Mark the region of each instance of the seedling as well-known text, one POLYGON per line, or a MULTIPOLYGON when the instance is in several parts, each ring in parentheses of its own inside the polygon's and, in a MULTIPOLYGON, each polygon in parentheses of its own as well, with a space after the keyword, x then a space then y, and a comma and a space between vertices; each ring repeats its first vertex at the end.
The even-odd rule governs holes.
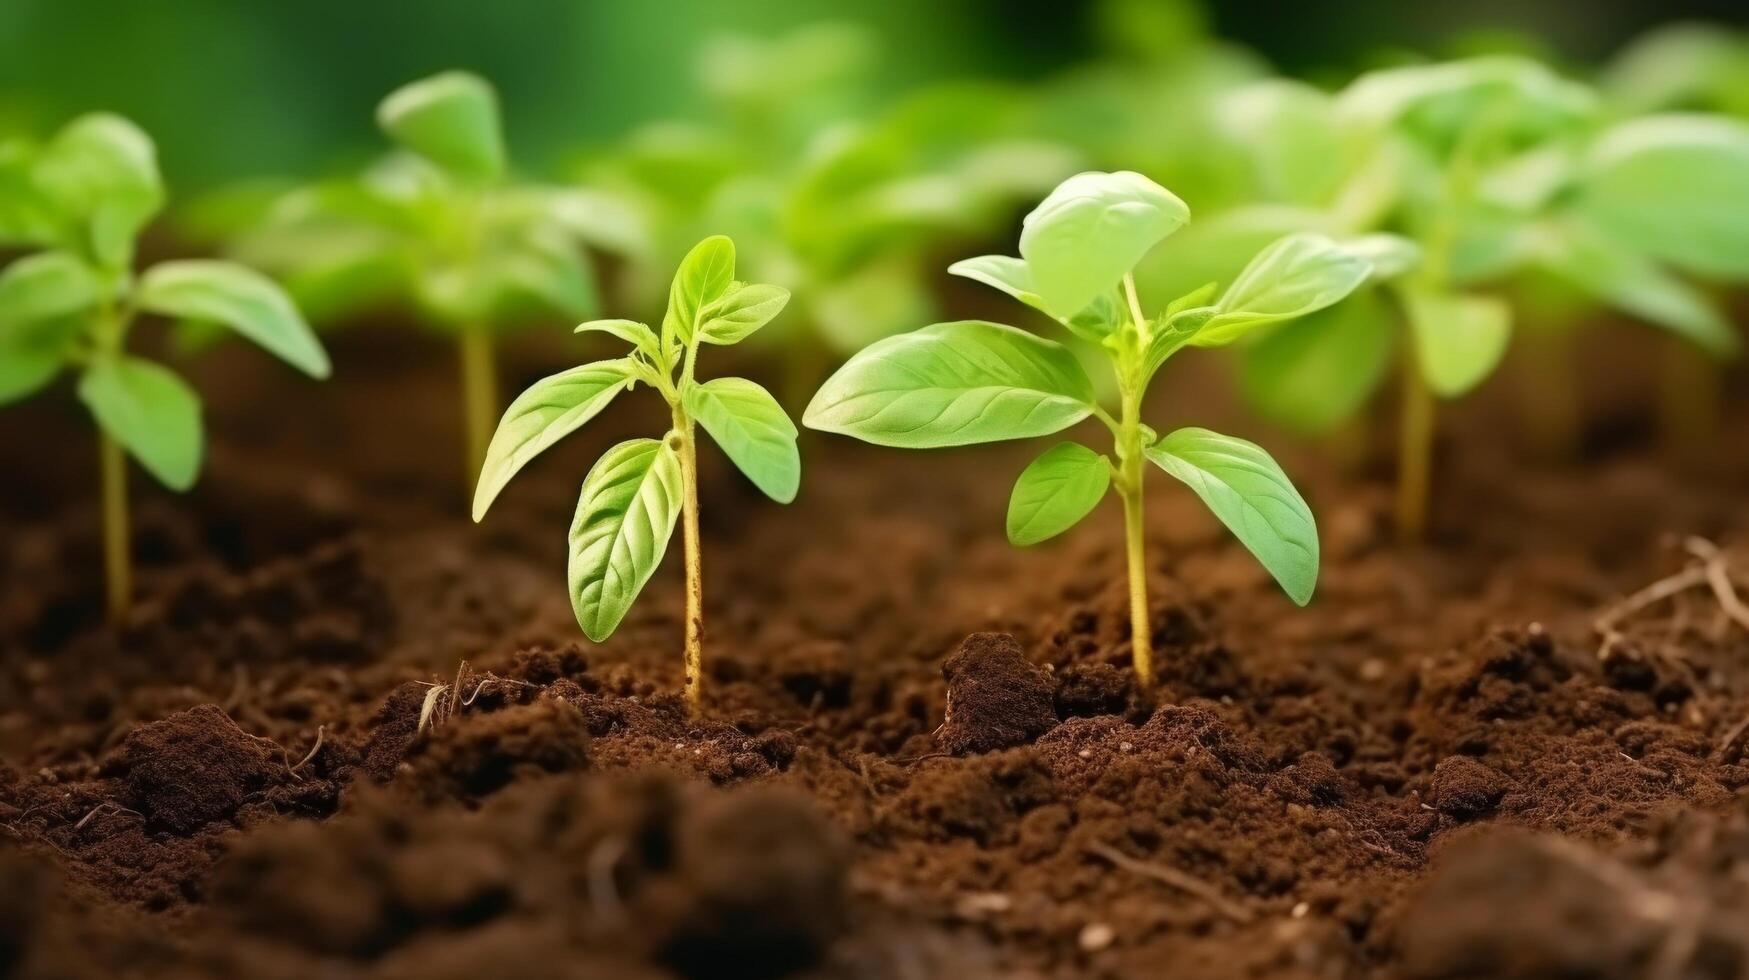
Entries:
POLYGON ((1144 690, 1154 686, 1143 539, 1143 474, 1149 462, 1188 485, 1258 559, 1297 604, 1309 602, 1317 577, 1319 546, 1312 512, 1272 457, 1253 443, 1193 426, 1159 436, 1141 420, 1144 395, 1157 370, 1181 348, 1228 345, 1258 327, 1303 316, 1340 301, 1371 274, 1371 262, 1323 235, 1288 236, 1263 249, 1222 293, 1213 282, 1179 298, 1151 317, 1144 313, 1131 270, 1148 251, 1189 221, 1188 207, 1166 189, 1134 172, 1077 174, 1060 185, 1024 220, 1019 257, 987 256, 955 263, 948 271, 989 285, 1042 312, 1103 353, 1114 374, 1119 404, 1114 414, 1097 402, 1093 382, 1067 347, 1013 327, 978 320, 941 323, 875 343, 853 357, 818 390, 803 419, 807 426, 898 448, 935 448, 1048 435, 1095 416, 1113 435, 1116 460, 1073 441, 1053 445, 1022 472, 1011 497, 1006 532, 1015 545, 1036 544, 1071 528, 1115 487, 1124 509, 1135 671, 1144 690))
POLYGON ((314 378, 326 378, 331 367, 325 351, 284 291, 261 273, 236 263, 208 260, 165 261, 134 275, 135 237, 164 204, 165 193, 151 139, 128 120, 103 113, 76 118, 38 151, 15 151, 0 189, 0 239, 37 248, 0 271, 0 405, 17 401, 42 389, 65 369, 78 372, 77 393, 98 424, 107 608, 114 621, 124 617, 132 595, 125 453, 171 490, 186 491, 195 481, 204 455, 201 410, 197 393, 167 368, 127 353, 129 332, 142 312, 192 320, 231 329, 314 378))
POLYGON ((632 345, 624 358, 587 363, 536 382, 510 405, 491 440, 474 498, 473 517, 478 522, 513 475, 535 456, 595 416, 621 392, 643 382, 668 403, 673 426, 662 439, 631 439, 609 449, 586 475, 569 537, 568 587, 573 609, 584 634, 598 643, 613 633, 661 560, 677 519, 683 524, 686 575, 685 696, 694 711, 703 705, 703 623, 695 426, 700 424, 758 489, 782 504, 794 500, 801 477, 796 428, 775 399, 757 383, 735 376, 697 382, 694 371, 700 344, 733 345, 747 338, 779 314, 790 296, 782 287, 735 281, 735 245, 725 236, 713 236, 696 245, 679 264, 659 334, 642 323, 617 319, 586 322, 576 330, 606 333, 632 345))
POLYGON ((1521 58, 1493 57, 1370 72, 1333 97, 1296 83, 1272 82, 1242 90, 1224 103, 1229 133, 1241 149, 1235 169, 1253 169, 1259 195, 1276 203, 1232 210, 1214 219, 1226 237, 1174 243, 1168 261, 1198 263, 1240 251, 1259 231, 1316 230, 1344 238, 1388 230, 1407 237, 1376 262, 1379 286, 1295 329, 1260 334, 1242 350, 1240 387, 1265 413, 1302 429, 1328 429, 1351 417, 1384 382, 1396 346, 1402 379, 1397 516, 1403 538, 1418 539, 1426 523, 1437 399, 1461 398, 1492 375, 1506 351, 1514 317, 1507 296, 1534 274, 1562 280, 1584 296, 1662 327, 1717 356, 1733 353, 1738 339, 1714 303, 1671 270, 1704 277, 1742 276, 1749 217, 1742 209, 1749 129, 1716 117, 1659 115, 1603 126, 1594 92, 1521 58))
MULTIPOLYGON (((247 228, 233 244, 233 254, 282 272, 290 290, 321 320, 337 319, 399 299, 410 300, 420 320, 455 339, 458 355, 466 471, 470 483, 478 473, 500 407, 494 336, 527 316, 561 315, 573 322, 595 311, 595 288, 578 242, 597 230, 594 213, 571 193, 509 179, 497 95, 488 82, 472 74, 451 71, 408 84, 382 100, 376 120, 399 149, 357 178, 325 181, 277 195, 260 224, 247 228)), ((260 208, 240 191, 242 209, 260 208)))

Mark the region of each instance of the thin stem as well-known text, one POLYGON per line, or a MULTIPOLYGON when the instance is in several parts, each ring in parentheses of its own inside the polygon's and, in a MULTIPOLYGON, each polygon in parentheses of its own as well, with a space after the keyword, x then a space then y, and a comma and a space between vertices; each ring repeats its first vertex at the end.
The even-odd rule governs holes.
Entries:
POLYGON ((1564 462, 1576 457, 1580 441, 1581 395, 1573 364, 1572 328, 1564 322, 1523 330, 1519 378, 1523 406, 1520 415, 1533 449, 1545 459, 1564 462))
POLYGON ((1123 278, 1122 283, 1128 307, 1138 334, 1144 333, 1147 329, 1148 321, 1142 312, 1133 274, 1126 273, 1123 278))
POLYGON ((127 493, 127 465, 122 447, 107 431, 99 428, 99 457, 104 563, 106 579, 106 609, 112 625, 119 625, 125 618, 131 602, 132 588, 129 517, 127 493))
POLYGON ((673 408, 674 429, 678 436, 678 449, 681 466, 683 493, 682 514, 684 558, 686 574, 685 647, 685 700, 690 712, 700 714, 703 706, 703 640, 702 581, 696 448, 693 421, 677 402, 673 408))
POLYGON ((1399 466, 1396 513, 1399 538, 1405 542, 1419 542, 1425 534, 1427 519, 1436 408, 1432 393, 1422 375, 1416 356, 1411 352, 1404 357, 1399 432, 1399 466))
POLYGON ((1672 462, 1691 463, 1704 458, 1715 437, 1720 414, 1721 388, 1720 370, 1712 360, 1690 344, 1672 339, 1666 343, 1661 355, 1658 407, 1660 429, 1665 450, 1672 462))
MULTIPOLYGON (((1133 337, 1115 359, 1121 400, 1120 417, 1113 429, 1116 434, 1116 449, 1119 462, 1116 483, 1124 507, 1127 572, 1131 612, 1132 660, 1139 689, 1146 695, 1152 695, 1156 677, 1152 654, 1152 632, 1147 593, 1147 572, 1145 558, 1143 486, 1144 466, 1140 417, 1143 392, 1140 376, 1138 343, 1146 322, 1141 313, 1132 277, 1125 275, 1124 288, 1135 327, 1133 337)), ((1101 417, 1110 425, 1109 416, 1101 412, 1101 417)))
POLYGON ((458 337, 466 444, 466 476, 468 485, 472 485, 480 473, 493 431, 498 408, 498 389, 495 352, 492 337, 488 331, 479 327, 467 327, 461 331, 458 337))

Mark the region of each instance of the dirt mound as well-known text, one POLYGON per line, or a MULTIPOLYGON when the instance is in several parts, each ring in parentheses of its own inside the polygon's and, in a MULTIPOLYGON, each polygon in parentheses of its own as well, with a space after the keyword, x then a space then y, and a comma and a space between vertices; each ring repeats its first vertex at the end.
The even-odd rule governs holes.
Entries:
POLYGON ((943 664, 941 672, 946 682, 946 717, 936 740, 945 751, 956 754, 984 752, 1024 744, 1043 734, 1058 722, 1054 708, 1055 688, 1050 672, 1030 663, 1018 642, 1011 635, 992 633, 971 634, 943 664))

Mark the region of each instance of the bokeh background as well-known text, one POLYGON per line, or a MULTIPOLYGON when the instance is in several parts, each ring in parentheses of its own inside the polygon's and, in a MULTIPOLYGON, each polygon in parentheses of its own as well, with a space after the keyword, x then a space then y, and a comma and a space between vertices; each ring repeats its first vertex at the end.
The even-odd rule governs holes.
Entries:
POLYGON ((229 180, 343 167, 381 149, 371 112, 383 93, 410 79, 453 66, 473 69, 492 79, 503 93, 510 142, 524 170, 558 169, 581 144, 612 140, 651 119, 698 114, 709 104, 701 54, 709 39, 734 31, 763 37, 827 18, 866 25, 878 40, 862 67, 869 99, 892 96, 924 82, 979 77, 1032 81, 1097 57, 1163 53, 1207 33, 1240 44, 1280 71, 1339 84, 1359 69, 1404 59, 1503 50, 1540 54, 1560 64, 1595 65, 1647 28, 1685 19, 1742 25, 1749 17, 1741 0, 1483 0, 1431 3, 1373 0, 1176 2, 1023 0, 315 0, 0 0, 0 130, 45 133, 75 113, 104 108, 133 117, 159 141, 166 177, 180 194, 229 180))

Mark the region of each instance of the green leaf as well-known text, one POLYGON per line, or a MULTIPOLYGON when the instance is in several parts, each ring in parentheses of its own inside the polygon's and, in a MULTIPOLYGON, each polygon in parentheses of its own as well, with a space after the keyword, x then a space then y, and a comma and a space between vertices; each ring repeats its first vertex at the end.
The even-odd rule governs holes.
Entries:
POLYGON ((1545 227, 1537 252, 1537 263, 1544 269, 1597 300, 1677 334, 1719 357, 1737 353, 1742 341, 1725 315, 1699 290, 1665 271, 1650 259, 1603 233, 1569 223, 1545 227))
POLYGON ((1259 253, 1245 268, 1215 306, 1215 314, 1190 342, 1196 346, 1209 347, 1226 345, 1258 325, 1300 317, 1332 305, 1346 297, 1372 274, 1370 262, 1325 235, 1303 232, 1282 238, 1259 253))
MULTIPOLYGON (((949 266, 948 272, 995 288, 1030 307, 1050 315, 1042 298, 1038 295, 1025 260, 1008 256, 989 255, 958 261, 949 266)), ((1072 317, 1056 319, 1077 336, 1094 343, 1100 342, 1114 329, 1119 318, 1113 300, 1103 294, 1072 317)))
POLYGON ((1006 524, 1008 538, 1014 545, 1025 546, 1039 543, 1064 532, 1084 518, 1102 499, 1110 485, 1111 469, 1108 458, 1076 443, 1064 442, 1054 446, 1036 459, 1021 473, 1011 495, 1006 524))
POLYGON ((574 333, 595 332, 606 333, 633 345, 637 349, 653 357, 660 352, 660 341, 654 331, 645 324, 625 319, 604 319, 586 322, 575 328, 574 333))
POLYGON ((684 257, 671 285, 668 308, 663 321, 662 336, 665 343, 676 339, 683 344, 690 345, 704 309, 724 296, 732 286, 735 266, 735 246, 727 236, 717 235, 704 239, 684 257))
POLYGON ((598 414, 619 392, 628 386, 633 376, 627 361, 621 359, 588 363, 536 381, 512 402, 494 431, 477 483, 471 513, 477 523, 512 477, 533 458, 598 414))
POLYGON ((1613 238, 1693 274, 1722 279, 1749 280, 1749 123, 1717 116, 1669 114, 1634 119, 1611 128, 1594 146, 1582 171, 1576 209, 1613 238))
POLYGON ((1271 421, 1305 434, 1325 433, 1353 417, 1377 390, 1390 368, 1396 330, 1390 311, 1375 289, 1358 292, 1352 299, 1271 331, 1241 348, 1237 385, 1248 403, 1271 421))
POLYGON ((135 236, 164 203, 164 190, 157 166, 155 148, 150 138, 134 124, 119 116, 98 113, 79 117, 65 126, 43 150, 34 167, 35 181, 61 212, 77 221, 81 227, 79 244, 97 263, 116 270, 131 264, 135 236))
POLYGON ((181 492, 190 488, 197 477, 203 453, 203 436, 199 396, 168 369, 147 361, 125 356, 99 358, 83 373, 78 384, 78 394, 100 425, 165 486, 181 492))
POLYGON ((406 85, 387 96, 377 108, 378 123, 397 143, 456 174, 473 179, 495 179, 504 172, 505 154, 497 96, 490 84, 472 73, 449 71, 406 85))
POLYGON ((867 264, 834 282, 818 284, 809 294, 811 318, 817 331, 832 350, 846 357, 872 343, 912 329, 935 318, 936 312, 927 285, 917 271, 915 262, 902 255, 894 255, 867 264))
POLYGON ((1498 297, 1408 289, 1402 292, 1419 368, 1430 388, 1441 397, 1454 398, 1475 387, 1493 371, 1506 351, 1511 325, 1510 306, 1498 297))
POLYGON ((65 363, 64 353, 39 345, 27 345, 0 338, 0 407, 21 400, 35 393, 53 380, 65 363))
POLYGON ((70 253, 62 251, 46 251, 25 256, 13 262, 0 272, 0 337, 9 332, 14 326, 90 310, 101 301, 103 290, 100 280, 88 265, 70 253))
POLYGON ((1073 425, 1093 413, 1093 386, 1074 356, 1064 347, 1015 328, 977 320, 938 324, 875 343, 850 359, 817 391, 804 416, 804 424, 815 429, 845 434, 876 444, 910 448, 933 448, 1046 435, 1073 425))
POLYGON ((327 378, 331 364, 325 350, 288 295, 275 282, 247 266, 219 260, 182 260, 159 263, 141 277, 136 296, 142 309, 165 315, 223 324, 312 377, 327 378))
POLYGON ((1189 208, 1169 191, 1140 174, 1124 171, 1114 173, 1084 172, 1061 183, 1024 221, 1019 248, 1047 310, 1057 317, 1072 317, 1121 282, 1123 276, 1155 245, 1187 223, 1189 208))
POLYGON ((1254 443, 1199 428, 1183 428, 1169 434, 1144 451, 1149 460, 1190 487, 1278 582, 1296 604, 1306 605, 1315 589, 1319 565, 1319 544, 1315 522, 1309 507, 1274 460, 1254 443))
POLYGON ((779 286, 763 284, 746 284, 732 290, 705 310, 705 321, 699 331, 699 338, 702 342, 723 345, 735 344, 768 323, 780 313, 790 299, 790 291, 779 286))
POLYGON ((743 473, 768 496, 781 503, 791 503, 799 488, 800 466, 796 427, 775 399, 763 387, 742 378, 728 377, 689 386, 683 394, 685 406, 743 473))
POLYGON ((601 457, 584 480, 569 538, 568 584, 574 612, 585 635, 600 643, 613 633, 660 562, 682 507, 682 478, 680 462, 674 449, 665 440, 633 439, 614 446, 601 457))
POLYGON ((598 302, 590 268, 579 249, 555 227, 536 227, 527 230, 489 264, 498 295, 493 301, 496 308, 511 306, 519 298, 532 299, 541 312, 549 310, 570 317, 585 316, 595 311, 598 302))
POLYGON ((1417 243, 1403 236, 1387 233, 1375 233, 1346 240, 1341 243, 1343 248, 1369 263, 1371 267, 1371 279, 1376 282, 1398 278, 1417 268, 1422 261, 1423 251, 1417 243))
POLYGON ((1348 161, 1336 122, 1332 97, 1303 82, 1272 79, 1248 84, 1220 98, 1217 104, 1216 122, 1223 132, 1242 147, 1255 175, 1258 194, 1263 199, 1320 205, 1327 202, 1348 170, 1348 161))
POLYGON ((1173 300, 1168 306, 1165 314, 1168 320, 1175 315, 1189 309, 1193 309, 1210 305, 1219 291, 1219 283, 1211 281, 1173 300))

